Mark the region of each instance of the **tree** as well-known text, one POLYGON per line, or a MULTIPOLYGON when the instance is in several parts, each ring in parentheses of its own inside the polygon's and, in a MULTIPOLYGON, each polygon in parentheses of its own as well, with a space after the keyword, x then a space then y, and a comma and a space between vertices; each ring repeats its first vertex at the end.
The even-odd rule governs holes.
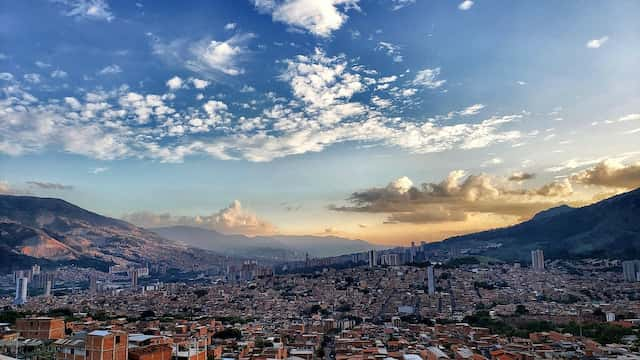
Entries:
POLYGON ((530 313, 529 312, 523 304, 518 304, 516 307, 515 311, 515 315, 519 316, 524 315, 528 313, 530 313))

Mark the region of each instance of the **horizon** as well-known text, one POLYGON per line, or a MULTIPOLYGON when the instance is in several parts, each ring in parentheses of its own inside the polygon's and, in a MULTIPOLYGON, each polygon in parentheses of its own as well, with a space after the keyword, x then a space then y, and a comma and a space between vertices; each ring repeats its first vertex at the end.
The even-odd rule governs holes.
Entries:
POLYGON ((248 236, 295 235, 333 236, 391 246, 438 241, 454 236, 517 224, 544 210, 561 205, 582 206, 640 187, 640 81, 639 23, 640 1, 621 1, 507 3, 493 1, 347 0, 236 1, 228 2, 195 1, 189 9, 169 2, 61 1, 14 1, 3 5, 0 30, 0 193, 59 198, 88 210, 147 228, 183 225, 248 236))

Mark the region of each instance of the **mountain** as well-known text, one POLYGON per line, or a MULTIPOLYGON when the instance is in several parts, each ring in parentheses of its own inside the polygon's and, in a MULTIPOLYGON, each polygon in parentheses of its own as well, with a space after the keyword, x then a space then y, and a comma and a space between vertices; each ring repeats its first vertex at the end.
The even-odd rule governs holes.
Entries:
POLYGON ((77 263, 88 264, 105 268, 110 264, 130 265, 134 264, 157 263, 180 268, 189 268, 195 264, 205 264, 220 257, 208 252, 196 251, 176 242, 164 238, 150 231, 135 226, 124 221, 103 216, 86 210, 60 199, 25 196, 0 195, 0 264, 0 270, 5 271, 28 264, 77 263))
POLYGON ((361 240, 352 240, 330 236, 323 237, 319 236, 288 236, 284 235, 272 236, 262 236, 250 237, 242 235, 229 235, 206 229, 187 226, 173 226, 150 229, 163 237, 191 246, 214 251, 227 255, 266 258, 277 260, 284 260, 303 259, 307 253, 312 257, 327 257, 369 250, 375 246, 361 240))
POLYGON ((627 259, 640 259, 640 188, 601 201, 588 206, 577 208, 563 206, 543 211, 528 221, 513 226, 450 238, 432 246, 436 248, 484 248, 483 254, 507 260, 530 260, 530 251, 534 249, 543 249, 547 258, 600 257, 627 259), (488 244, 500 244, 500 247, 491 246, 487 247, 488 244))

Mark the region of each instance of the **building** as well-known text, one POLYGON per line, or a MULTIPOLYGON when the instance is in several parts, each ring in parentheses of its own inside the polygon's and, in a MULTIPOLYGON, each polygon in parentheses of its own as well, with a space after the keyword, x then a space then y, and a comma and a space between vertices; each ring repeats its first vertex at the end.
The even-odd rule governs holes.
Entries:
POLYGON ((14 302, 14 304, 19 305, 24 305, 27 301, 28 282, 28 278, 25 276, 21 276, 16 278, 16 292, 14 302))
POLYGON ((87 333, 85 350, 86 352, 86 360, 128 360, 128 336, 126 332, 118 331, 97 330, 87 333))
POLYGON ((377 256, 376 251, 372 249, 373 250, 369 250, 368 255, 368 263, 370 268, 377 266, 377 256))
POLYGON ((171 360, 173 351, 171 345, 167 344, 155 344, 142 347, 138 347, 134 348, 129 351, 129 360, 171 360))
POLYGON ((434 267, 432 266, 428 266, 427 269, 427 282, 428 294, 431 295, 435 294, 435 280, 434 267))
POLYGON ((52 281, 50 280, 49 279, 46 283, 45 287, 44 294, 45 297, 49 297, 51 296, 52 288, 52 281))
POLYGON ((623 261, 622 263, 624 280, 630 282, 640 281, 640 260, 630 260, 628 261, 623 261))
POLYGON ((49 340, 56 339, 61 339, 65 337, 65 324, 63 319, 59 318, 41 317, 35 318, 24 318, 16 320, 16 331, 19 332, 20 336, 24 338, 31 339, 49 340))
POLYGON ((395 266, 399 266, 400 262, 398 254, 384 254, 380 256, 380 261, 381 265, 395 266))
POLYGON ((85 360, 86 356, 85 345, 85 340, 86 336, 83 334, 67 338, 56 340, 53 344, 55 348, 55 360, 85 360))
POLYGON ((538 271, 544 271, 545 267, 544 262, 544 255, 542 250, 538 249, 531 251, 532 267, 532 269, 538 271))
POLYGON ((91 274, 89 277, 89 293, 92 294, 96 294, 97 292, 97 278, 95 274, 91 274))
POLYGON ((130 272, 131 283, 131 287, 132 289, 136 289, 138 286, 138 271, 135 269, 130 272))

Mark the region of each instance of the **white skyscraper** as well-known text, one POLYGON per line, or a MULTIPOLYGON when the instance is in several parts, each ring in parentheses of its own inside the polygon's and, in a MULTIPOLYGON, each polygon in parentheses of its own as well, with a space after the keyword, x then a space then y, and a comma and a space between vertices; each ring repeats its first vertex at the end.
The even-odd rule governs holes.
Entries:
POLYGON ((542 271, 545 269, 544 260, 544 255, 542 250, 538 249, 539 250, 535 250, 531 251, 532 267, 532 269, 538 271, 542 271))
POLYGON ((431 295, 435 294, 435 280, 434 267, 430 265, 427 269, 427 278, 428 294, 431 295))
POLYGON ((22 305, 26 303, 27 302, 27 298, 28 278, 26 277, 18 277, 16 280, 16 293, 14 303, 17 305, 22 305))

